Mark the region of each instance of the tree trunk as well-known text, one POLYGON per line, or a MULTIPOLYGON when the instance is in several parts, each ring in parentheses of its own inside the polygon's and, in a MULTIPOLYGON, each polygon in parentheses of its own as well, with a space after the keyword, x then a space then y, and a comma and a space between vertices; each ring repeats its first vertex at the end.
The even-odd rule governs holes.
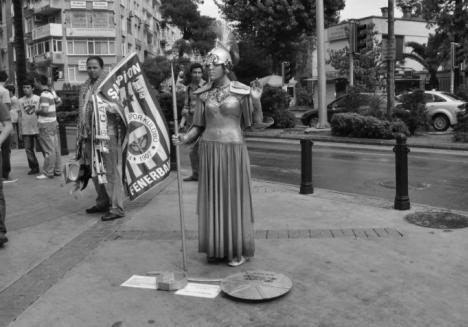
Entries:
POLYGON ((15 38, 16 60, 16 68, 17 86, 19 97, 23 96, 22 86, 26 77, 26 66, 25 47, 24 43, 23 22, 22 7, 23 9, 23 0, 13 1, 13 5, 14 17, 13 23, 15 30, 15 38))

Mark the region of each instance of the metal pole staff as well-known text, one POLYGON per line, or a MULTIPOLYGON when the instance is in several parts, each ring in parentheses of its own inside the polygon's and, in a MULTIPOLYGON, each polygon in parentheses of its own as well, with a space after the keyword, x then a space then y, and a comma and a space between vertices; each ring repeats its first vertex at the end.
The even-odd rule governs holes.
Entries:
MULTIPOLYGON (((186 257, 185 234, 184 207, 183 202, 183 192, 182 181, 180 171, 180 155, 179 146, 176 146, 175 149, 176 153, 177 175, 178 184, 179 202, 180 222, 182 245, 183 269, 186 273, 187 270, 186 265, 186 257)), ((177 107, 176 88, 174 74, 173 64, 171 62, 172 93, 173 105, 174 129, 174 133, 177 138, 178 136, 178 124, 177 107)))

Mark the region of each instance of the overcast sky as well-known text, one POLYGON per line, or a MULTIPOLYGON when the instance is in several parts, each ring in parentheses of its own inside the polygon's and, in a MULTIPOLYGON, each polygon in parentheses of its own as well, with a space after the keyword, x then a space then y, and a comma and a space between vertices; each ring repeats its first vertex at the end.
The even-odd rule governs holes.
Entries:
MULTIPOLYGON (((344 10, 340 14, 341 19, 358 18, 375 15, 381 15, 380 8, 385 6, 388 4, 388 0, 345 0, 346 5, 344 10)), ((199 7, 200 10, 203 15, 219 18, 218 8, 217 7, 212 0, 204 0, 204 4, 199 7)), ((397 10, 395 13, 396 18, 402 16, 397 10)))

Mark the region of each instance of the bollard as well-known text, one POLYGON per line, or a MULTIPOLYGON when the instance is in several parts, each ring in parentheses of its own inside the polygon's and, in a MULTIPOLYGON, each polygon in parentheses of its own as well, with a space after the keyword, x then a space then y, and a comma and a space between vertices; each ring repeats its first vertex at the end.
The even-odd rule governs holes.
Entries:
POLYGON ((60 123, 59 124, 58 128, 59 132, 59 136, 60 150, 62 156, 64 155, 68 155, 69 153, 67 143, 66 127, 64 124, 60 123))
MULTIPOLYGON (((171 171, 177 171, 176 151, 175 145, 174 145, 172 141, 170 143, 170 167, 171 171)), ((173 121, 169 121, 168 126, 169 124, 169 133, 171 137, 174 133, 174 123, 173 121)))
POLYGON ((312 180, 312 150, 313 142, 309 139, 300 139, 301 149, 301 179, 300 194, 311 194, 314 192, 312 180))
POLYGON ((393 150, 395 153, 396 182, 396 193, 394 205, 394 209, 401 210, 406 210, 410 209, 410 200, 408 194, 408 157, 409 149, 406 143, 406 136, 403 134, 398 134, 396 137, 396 144, 393 150))

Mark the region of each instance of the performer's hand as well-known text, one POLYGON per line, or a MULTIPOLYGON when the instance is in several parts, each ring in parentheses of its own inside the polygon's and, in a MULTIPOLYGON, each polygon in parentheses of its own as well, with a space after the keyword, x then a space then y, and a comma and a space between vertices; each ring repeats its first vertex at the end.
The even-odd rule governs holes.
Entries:
POLYGON ((185 136, 184 134, 179 134, 178 136, 174 135, 172 135, 172 141, 175 146, 180 146, 178 145, 184 144, 184 140, 185 136))
POLYGON ((263 87, 259 80, 258 81, 258 77, 255 81, 251 82, 251 94, 252 98, 259 100, 260 100, 263 91, 263 87))
POLYGON ((182 129, 185 127, 185 122, 186 121, 182 120, 179 125, 179 128, 182 129))

